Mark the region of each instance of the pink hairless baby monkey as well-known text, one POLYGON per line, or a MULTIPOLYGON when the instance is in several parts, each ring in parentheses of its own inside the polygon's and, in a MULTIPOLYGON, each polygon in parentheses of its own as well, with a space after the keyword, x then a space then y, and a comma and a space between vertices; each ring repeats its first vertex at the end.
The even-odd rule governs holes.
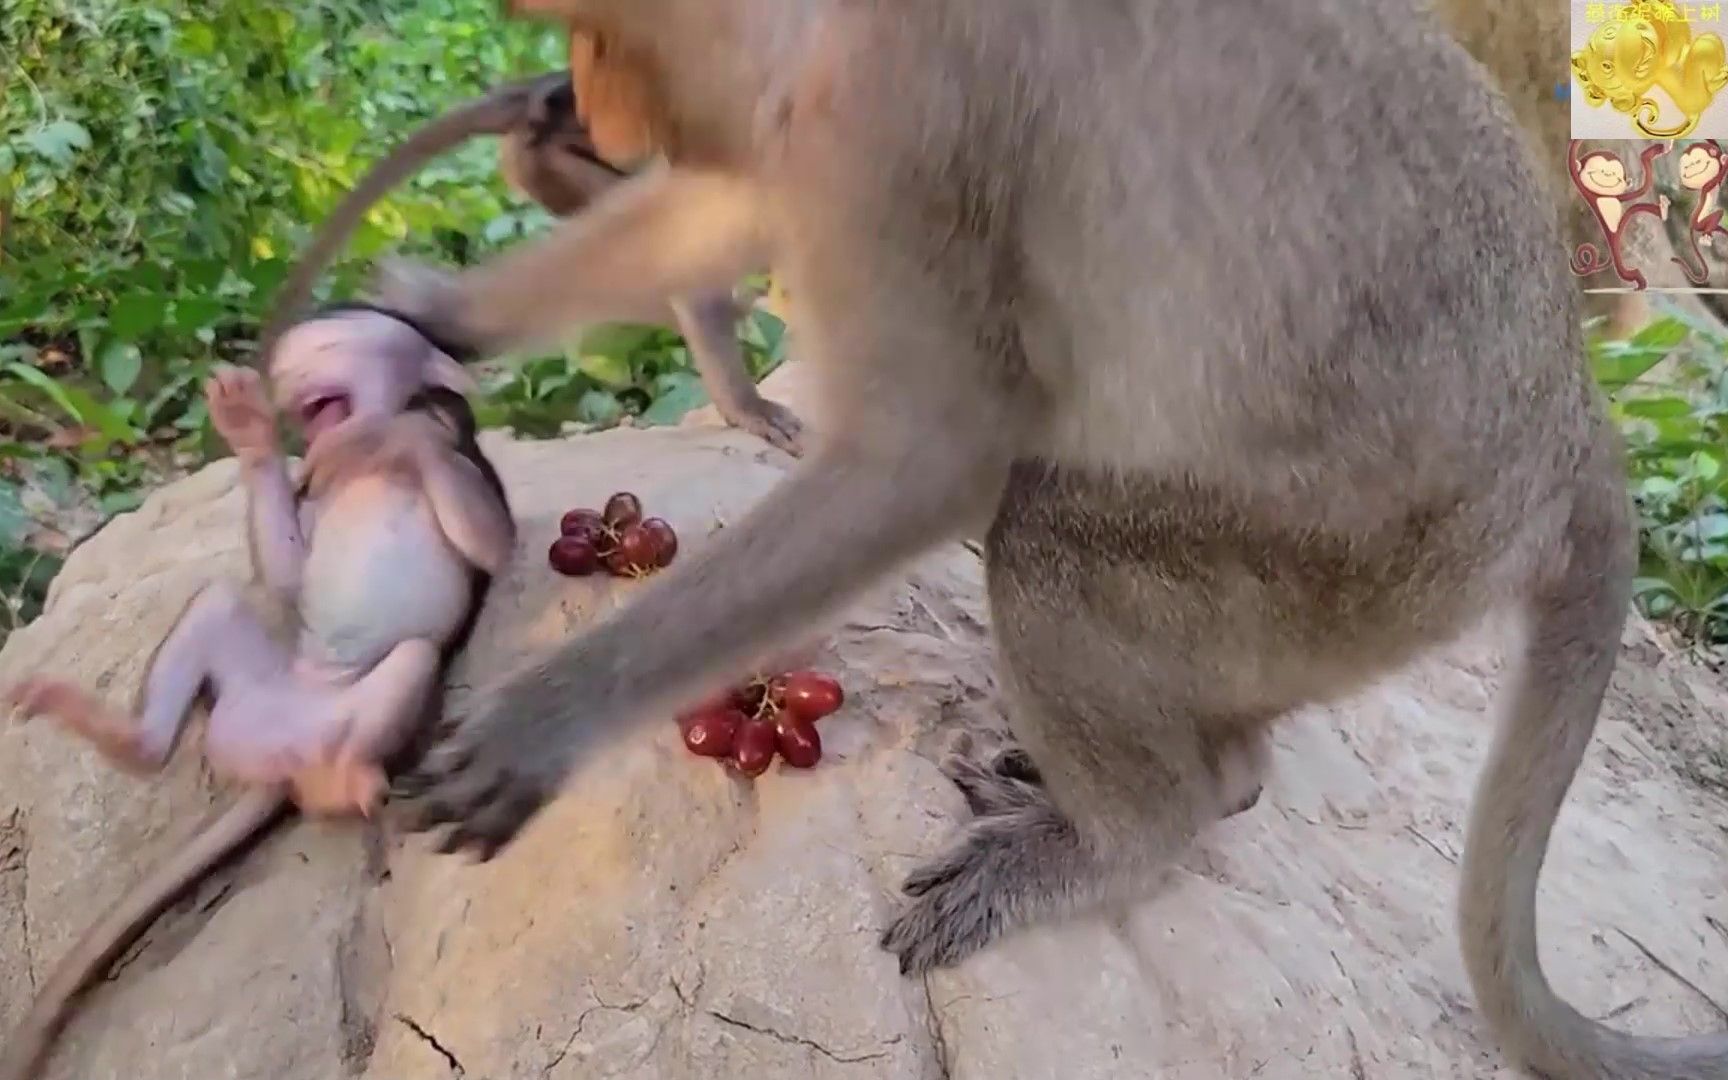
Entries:
POLYGON ((22 714, 50 716, 118 766, 139 775, 165 765, 201 690, 213 693, 204 751, 215 771, 253 785, 237 802, 159 865, 79 939, 0 1053, 0 1080, 32 1077, 72 1000, 173 898, 293 805, 315 814, 371 813, 385 793, 385 764, 440 709, 444 670, 471 630, 490 582, 512 553, 516 528, 498 475, 475 444, 474 417, 461 391, 470 385, 461 367, 404 321, 357 304, 327 310, 295 326, 277 342, 270 366, 274 406, 255 371, 220 369, 205 386, 212 422, 238 458, 248 499, 248 529, 255 573, 287 619, 269 619, 234 582, 214 582, 199 593, 158 648, 133 708, 121 708, 68 681, 41 675, 11 687, 6 696, 22 714), (308 446, 302 480, 294 485, 277 434, 278 408, 300 427, 308 446))
POLYGON ((380 761, 403 744, 440 679, 445 645, 472 615, 479 576, 496 574, 511 553, 515 528, 496 475, 472 445, 472 417, 457 389, 467 384, 463 369, 402 321, 366 309, 347 309, 324 314, 294 327, 278 344, 270 368, 276 406, 298 423, 308 443, 303 484, 296 490, 277 437, 275 412, 255 372, 234 367, 218 371, 205 387, 212 421, 239 459, 249 502, 249 533, 256 571, 267 588, 298 615, 296 641, 279 641, 233 583, 215 582, 198 595, 157 650, 135 711, 119 709, 70 683, 43 676, 27 680, 10 694, 20 712, 52 716, 119 766, 150 773, 164 766, 200 689, 214 691, 204 753, 217 772, 255 784, 287 784, 301 809, 319 812, 371 811, 386 787, 380 761), (448 391, 431 407, 427 391, 448 391))

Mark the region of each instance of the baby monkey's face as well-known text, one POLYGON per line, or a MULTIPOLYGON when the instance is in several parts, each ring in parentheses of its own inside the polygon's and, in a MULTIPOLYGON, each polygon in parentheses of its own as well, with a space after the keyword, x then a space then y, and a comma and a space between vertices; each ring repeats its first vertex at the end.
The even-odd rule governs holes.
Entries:
POLYGON ((271 362, 270 375, 276 406, 300 428, 308 447, 325 434, 352 419, 395 415, 424 387, 441 384, 463 394, 473 387, 465 372, 406 323, 369 311, 344 311, 315 317, 292 328, 280 339, 271 362))

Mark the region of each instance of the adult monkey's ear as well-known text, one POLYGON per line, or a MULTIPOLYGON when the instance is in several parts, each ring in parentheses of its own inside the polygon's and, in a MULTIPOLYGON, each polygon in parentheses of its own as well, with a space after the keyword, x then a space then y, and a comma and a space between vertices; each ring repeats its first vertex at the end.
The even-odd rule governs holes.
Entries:
POLYGON ((617 41, 591 28, 573 24, 569 44, 569 59, 579 117, 602 158, 622 169, 628 169, 665 149, 665 111, 659 95, 657 72, 648 55, 622 47, 617 41))

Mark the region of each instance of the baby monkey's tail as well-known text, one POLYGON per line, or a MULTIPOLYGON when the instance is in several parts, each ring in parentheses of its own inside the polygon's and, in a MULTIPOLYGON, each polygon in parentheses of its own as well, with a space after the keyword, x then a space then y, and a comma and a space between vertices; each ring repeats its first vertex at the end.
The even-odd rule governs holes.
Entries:
POLYGON ((131 888, 80 937, 44 986, 0 1052, 0 1080, 34 1080, 75 998, 97 978, 178 896, 258 836, 288 809, 289 801, 282 789, 267 787, 247 791, 239 800, 131 888))

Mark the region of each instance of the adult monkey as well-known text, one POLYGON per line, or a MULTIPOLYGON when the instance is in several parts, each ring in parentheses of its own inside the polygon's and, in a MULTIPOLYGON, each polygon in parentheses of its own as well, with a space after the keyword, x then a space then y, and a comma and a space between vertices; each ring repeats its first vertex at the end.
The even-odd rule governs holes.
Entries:
POLYGON ((593 746, 693 700, 913 556, 990 513, 986 574, 1011 726, 1037 770, 952 764, 980 816, 953 847, 906 882, 913 899, 883 938, 910 973, 957 961, 1010 930, 1140 894, 1205 825, 1232 809, 1219 768, 1290 710, 1343 695, 1458 634, 1493 604, 1512 604, 1528 628, 1474 806, 1462 869, 1461 941, 1480 1008, 1512 1058, 1546 1077, 1705 1079, 1728 1076, 1728 1038, 1634 1039, 1584 1017, 1553 993, 1538 964, 1533 901, 1549 835, 1594 727, 1628 604, 1635 545, 1618 439, 1584 366, 1578 296, 1523 139, 1477 63, 1409 0, 1053 3, 1031 0, 517 0, 516 11, 557 17, 639 57, 671 164, 644 171, 544 240, 456 276, 404 264, 383 275, 380 297, 459 347, 489 353, 650 298, 684 293, 768 263, 787 279, 802 351, 833 410, 801 467, 741 519, 677 563, 610 619, 489 687, 408 789, 414 828, 453 824, 443 849, 495 853, 552 797, 593 746), (1443 226, 1417 207, 1466 208, 1443 226))

